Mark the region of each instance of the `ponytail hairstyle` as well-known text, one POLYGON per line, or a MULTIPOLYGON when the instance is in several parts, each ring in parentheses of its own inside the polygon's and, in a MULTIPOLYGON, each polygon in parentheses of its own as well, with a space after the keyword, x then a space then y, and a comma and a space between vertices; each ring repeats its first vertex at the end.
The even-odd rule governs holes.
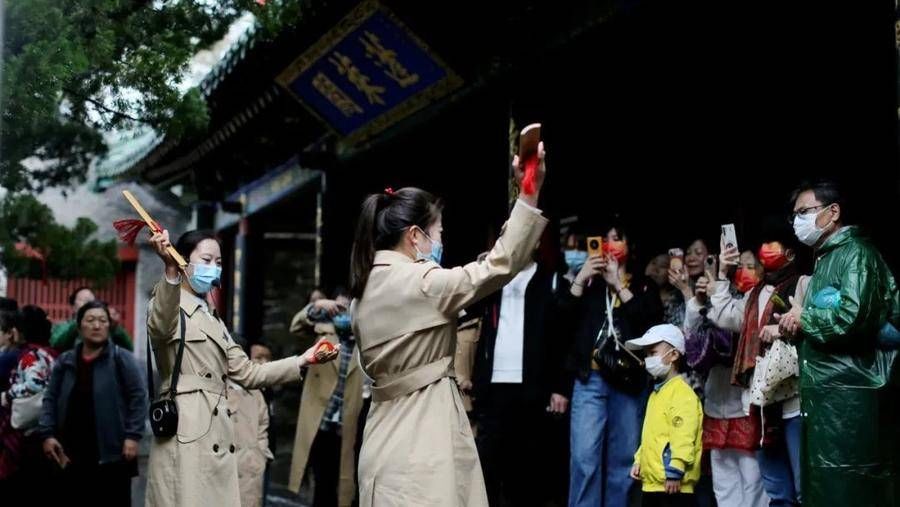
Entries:
POLYGON ((392 249, 398 245, 407 229, 416 226, 424 230, 436 222, 442 211, 443 205, 441 201, 431 194, 418 188, 407 187, 396 191, 387 188, 383 193, 369 195, 363 202, 360 216, 358 220, 356 234, 351 256, 351 286, 350 293, 353 298, 362 298, 374 261, 376 250, 392 249))

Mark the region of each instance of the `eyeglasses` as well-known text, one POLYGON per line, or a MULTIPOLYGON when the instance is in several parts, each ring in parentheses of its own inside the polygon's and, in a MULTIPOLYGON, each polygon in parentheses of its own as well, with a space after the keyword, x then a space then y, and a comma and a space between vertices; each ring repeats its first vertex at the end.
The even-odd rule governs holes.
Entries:
POLYGON ((827 207, 831 205, 831 203, 826 204, 808 207, 802 208, 791 214, 788 221, 789 224, 793 224, 796 218, 799 216, 805 215, 815 210, 820 209, 827 207))

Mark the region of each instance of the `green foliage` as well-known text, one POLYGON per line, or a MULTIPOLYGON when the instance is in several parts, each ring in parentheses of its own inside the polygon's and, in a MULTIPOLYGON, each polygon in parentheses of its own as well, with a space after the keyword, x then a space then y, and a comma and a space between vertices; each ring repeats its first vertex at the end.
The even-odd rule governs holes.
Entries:
POLYGON ((15 244, 22 241, 41 252, 45 257, 48 277, 67 279, 84 278, 95 281, 99 286, 113 280, 119 267, 116 242, 112 240, 103 242, 91 238, 99 227, 88 218, 79 218, 74 227, 68 228, 56 223, 51 210, 29 194, 9 194, 0 204, 0 247, 4 248, 0 260, 11 275, 19 277, 40 278, 44 275, 41 261, 25 257, 16 251, 15 244))
POLYGON ((72 185, 83 181, 90 161, 107 150, 101 135, 107 130, 132 128, 141 123, 175 138, 205 129, 209 117, 199 91, 183 92, 182 79, 192 54, 223 37, 231 23, 246 9, 262 9, 251 0, 6 0, 2 84, 0 130, 0 184, 10 190, 39 190, 45 187, 72 185), (37 156, 42 162, 29 174, 20 161, 37 156))
POLYGON ((257 18, 256 38, 270 39, 299 20, 301 13, 312 9, 313 0, 267 0, 262 6, 255 0, 4 0, 5 18, 0 95, 0 185, 12 191, 28 190, 39 191, 47 187, 75 185, 84 181, 90 162, 107 151, 102 134, 115 129, 130 129, 144 124, 172 139, 202 134, 208 126, 209 116, 204 99, 198 89, 184 90, 183 76, 194 53, 222 39, 231 24, 247 10, 257 18), (27 169, 21 161, 34 157, 42 162, 27 169))

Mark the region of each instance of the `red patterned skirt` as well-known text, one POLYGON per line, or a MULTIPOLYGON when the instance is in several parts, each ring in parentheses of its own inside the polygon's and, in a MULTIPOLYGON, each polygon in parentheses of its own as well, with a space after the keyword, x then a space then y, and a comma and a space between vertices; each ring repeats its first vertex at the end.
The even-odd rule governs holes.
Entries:
POLYGON ((760 448, 761 428, 761 422, 759 416, 754 414, 749 416, 731 419, 718 419, 704 416, 703 427, 703 449, 732 449, 748 451, 754 451, 760 448))

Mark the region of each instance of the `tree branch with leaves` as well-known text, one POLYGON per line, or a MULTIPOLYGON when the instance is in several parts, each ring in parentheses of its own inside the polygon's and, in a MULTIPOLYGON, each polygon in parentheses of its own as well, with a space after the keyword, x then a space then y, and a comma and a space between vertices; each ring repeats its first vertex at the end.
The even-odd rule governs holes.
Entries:
POLYGON ((197 88, 185 92, 183 82, 190 59, 198 51, 221 39, 235 19, 248 10, 259 13, 262 26, 276 32, 284 18, 297 13, 300 0, 273 1, 264 7, 251 0, 169 0, 158 2, 143 0, 6 0, 0 95, 0 185, 12 191, 38 191, 51 186, 70 186, 84 181, 90 162, 107 151, 102 133, 146 124, 172 139, 201 132, 207 127, 208 113, 204 99, 197 88))

